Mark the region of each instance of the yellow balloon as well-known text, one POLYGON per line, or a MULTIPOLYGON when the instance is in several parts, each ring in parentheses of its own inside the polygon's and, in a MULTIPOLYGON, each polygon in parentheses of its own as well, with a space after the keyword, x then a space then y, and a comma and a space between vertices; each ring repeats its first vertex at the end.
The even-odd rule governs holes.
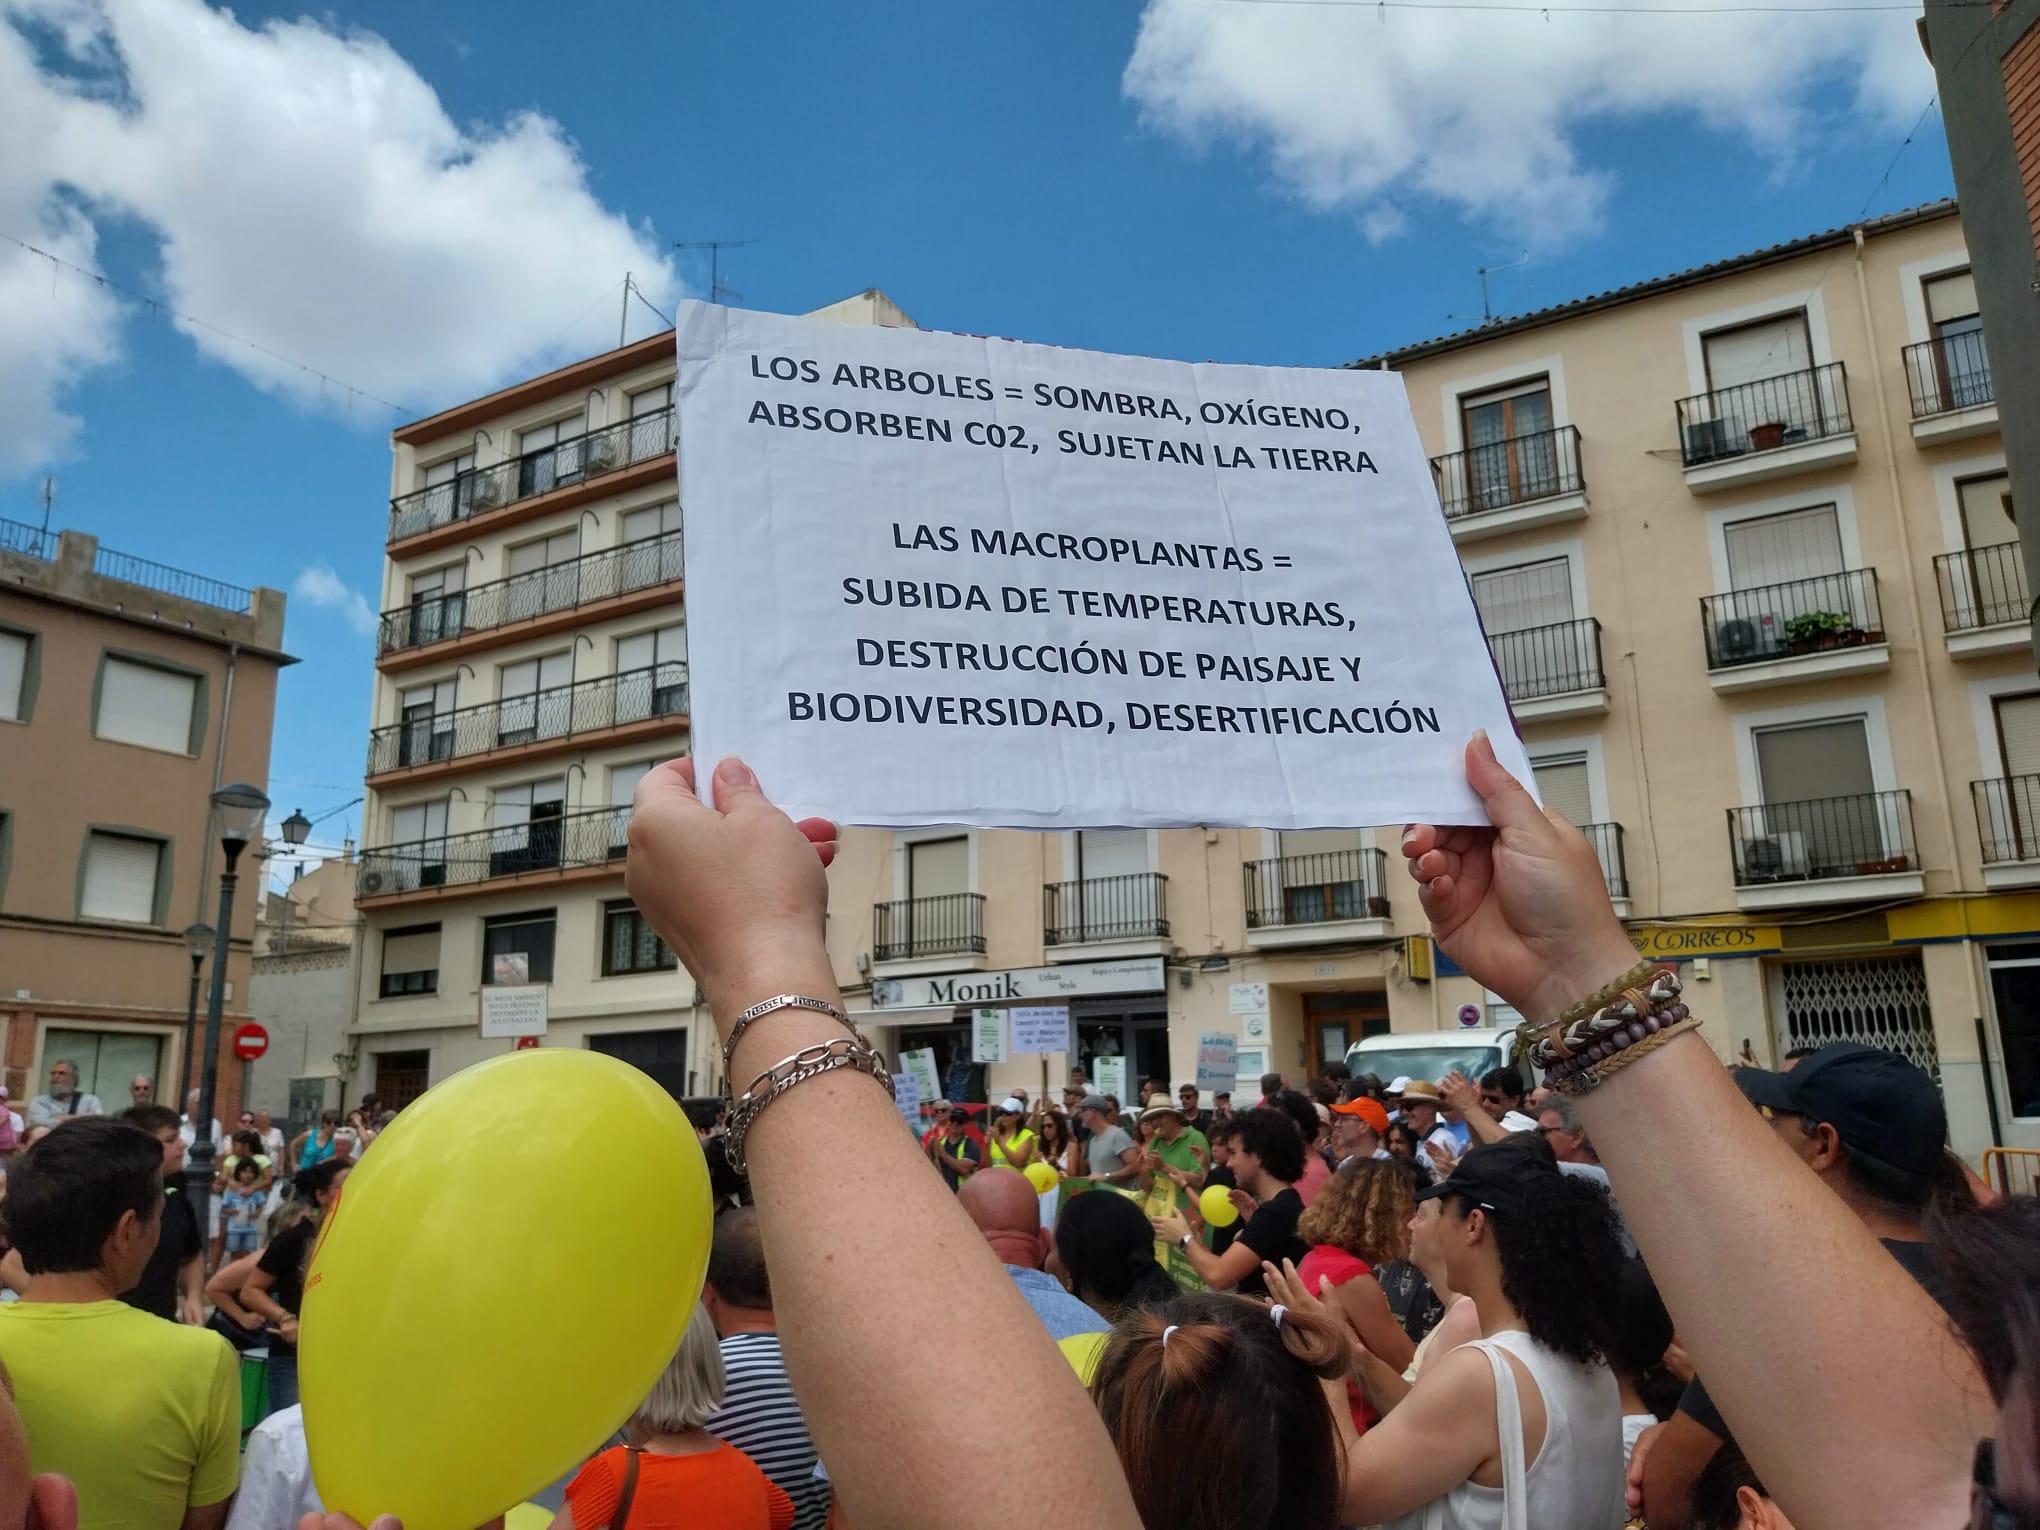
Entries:
POLYGON ((1214 1227, 1222 1227, 1230 1225, 1238 1219, 1238 1212, 1226 1187, 1214 1185, 1204 1189, 1199 1198, 1199 1208, 1204 1221, 1214 1227))
POLYGON ((460 1072, 405 1107, 348 1178, 322 1229, 306 1278, 299 1347, 301 1399, 314 1480, 323 1503, 367 1525, 376 1514, 396 1513, 408 1530, 471 1530, 566 1474, 605 1440, 642 1401, 676 1350, 702 1287, 712 1220, 707 1171, 696 1137, 675 1101, 645 1073, 592 1050, 545 1048, 514 1052, 460 1072), (372 1398, 362 1391, 363 1366, 373 1368, 372 1398))
POLYGON ((1057 1342, 1059 1348, 1083 1384, 1087 1387, 1091 1385, 1106 1346, 1109 1335, 1098 1333, 1072 1335, 1057 1342))
POLYGON ((1028 1164, 1023 1172, 1038 1193, 1045 1193, 1054 1188, 1059 1182, 1059 1176, 1053 1167, 1046 1163, 1035 1161, 1028 1164))

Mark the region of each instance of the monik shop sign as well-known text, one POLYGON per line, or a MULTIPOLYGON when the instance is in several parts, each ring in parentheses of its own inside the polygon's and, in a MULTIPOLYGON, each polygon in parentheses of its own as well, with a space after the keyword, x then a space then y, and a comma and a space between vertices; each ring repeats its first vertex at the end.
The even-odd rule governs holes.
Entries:
POLYGON ((1156 991, 1163 987, 1163 963, 1160 957, 991 972, 876 980, 872 983, 872 1009, 902 1010, 1040 1002, 1079 996, 1156 991))

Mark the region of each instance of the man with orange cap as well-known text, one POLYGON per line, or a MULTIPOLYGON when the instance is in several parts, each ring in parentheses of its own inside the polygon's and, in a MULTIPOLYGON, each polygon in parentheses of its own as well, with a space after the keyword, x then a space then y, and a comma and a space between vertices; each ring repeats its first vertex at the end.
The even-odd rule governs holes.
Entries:
POLYGON ((1339 1168, 1353 1158, 1390 1158, 1383 1141, 1389 1126, 1387 1112, 1379 1102, 1367 1097, 1332 1104, 1329 1108, 1333 1116, 1331 1135, 1332 1156, 1339 1168))

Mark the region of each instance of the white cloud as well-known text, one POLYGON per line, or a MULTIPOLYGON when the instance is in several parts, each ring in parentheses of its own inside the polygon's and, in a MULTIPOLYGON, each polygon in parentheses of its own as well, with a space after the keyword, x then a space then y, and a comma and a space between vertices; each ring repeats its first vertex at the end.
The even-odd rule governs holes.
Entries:
MULTIPOLYGON (((250 27, 195 0, 0 0, 0 226, 86 267, 94 264, 95 224, 117 216, 136 220, 160 242, 162 292, 170 305, 386 398, 429 410, 498 385, 518 366, 614 345, 614 305, 558 331, 629 270, 653 302, 669 311, 679 283, 655 234, 598 202, 577 148, 557 122, 529 111, 495 124, 455 125, 429 84, 382 39, 305 20, 250 27)), ((104 290, 7 245, 0 252, 0 474, 60 456, 77 424, 61 402, 84 373, 117 356, 120 308, 104 290)), ((202 328, 184 327, 199 352, 294 400, 385 427, 393 417, 323 385, 317 377, 202 328)), ((634 333, 658 325, 639 308, 634 333)))
POLYGON ((1279 179, 1314 206, 1358 210, 1369 238, 1394 237, 1422 203, 1440 207, 1536 242, 1553 243, 1597 227, 1613 187, 1613 173, 1595 160, 1590 132, 1659 113, 1748 141, 1747 159, 1695 133, 1689 155, 1667 157, 1658 172, 1691 180, 1697 210, 1731 178, 1790 172, 1806 144, 1833 138, 1815 123, 1814 94, 1839 82, 1850 102, 1848 130, 1908 126, 1933 88, 1910 14, 1793 12, 1822 0, 1776 0, 1783 10, 1759 14, 1528 14, 1318 5, 1227 4, 1212 0, 1148 0, 1122 84, 1151 123, 1196 145, 1227 138, 1265 149, 1279 179))
POLYGON ((379 619, 377 611, 367 598, 347 585, 330 566, 320 563, 301 569, 293 583, 292 594, 294 598, 312 606, 331 609, 340 613, 354 631, 363 635, 372 635, 378 629, 379 619))

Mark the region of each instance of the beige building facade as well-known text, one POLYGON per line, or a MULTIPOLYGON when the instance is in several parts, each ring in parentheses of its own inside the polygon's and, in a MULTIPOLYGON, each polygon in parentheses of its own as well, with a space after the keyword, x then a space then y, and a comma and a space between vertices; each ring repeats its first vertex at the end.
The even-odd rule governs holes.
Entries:
MULTIPOLYGON (((266 783, 278 671, 293 661, 282 651, 285 597, 272 589, 243 589, 101 548, 94 537, 0 521, 0 1011, 6 1014, 4 1077, 17 1108, 46 1089, 49 1066, 60 1058, 77 1062, 81 1087, 113 1112, 130 1104, 130 1082, 137 1074, 154 1078, 156 1101, 176 1107, 193 973, 210 986, 211 954, 195 969, 183 932, 215 918, 221 855, 208 796, 222 782, 266 783)), ((231 1033, 246 1020, 260 862, 244 854, 226 975, 216 1115, 229 1122, 239 1109, 242 1070, 231 1054, 231 1033)), ((202 1044, 205 995, 200 989, 197 1026, 202 1044)))

